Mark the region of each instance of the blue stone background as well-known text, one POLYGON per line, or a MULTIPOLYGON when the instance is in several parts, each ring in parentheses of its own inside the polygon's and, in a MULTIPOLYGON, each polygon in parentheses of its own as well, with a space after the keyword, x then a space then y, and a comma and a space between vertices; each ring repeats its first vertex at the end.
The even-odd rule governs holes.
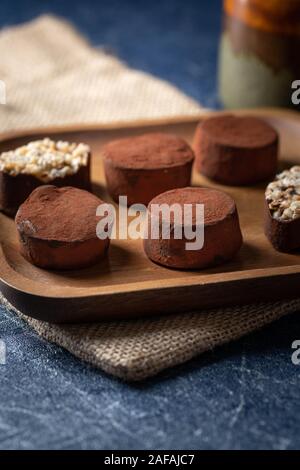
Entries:
MULTIPOLYGON (((1 399, 0 404, 0 448, 7 449, 256 449, 294 449, 300 446, 300 409, 299 404, 300 368, 291 363, 291 343, 300 337, 300 327, 297 315, 292 315, 233 344, 225 346, 140 384, 131 385, 124 383, 80 362, 65 351, 41 339, 29 328, 13 315, 2 308, 0 312, 0 339, 6 342, 8 363, 0 366, 1 399)), ((23 22, 43 13, 51 12, 69 19, 96 45, 105 46, 132 66, 166 79, 207 106, 217 107, 216 78, 216 67, 221 5, 219 0, 166 0, 152 1, 124 0, 78 1, 0 0, 0 27, 23 22)))

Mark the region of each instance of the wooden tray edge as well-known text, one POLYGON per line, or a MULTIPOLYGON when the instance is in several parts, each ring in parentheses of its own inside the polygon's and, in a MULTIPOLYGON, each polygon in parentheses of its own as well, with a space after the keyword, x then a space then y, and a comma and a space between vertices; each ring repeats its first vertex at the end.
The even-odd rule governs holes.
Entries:
POLYGON ((46 131, 49 133, 61 133, 100 130, 107 131, 111 130, 126 129, 144 127, 153 127, 161 125, 168 125, 186 123, 195 123, 202 118, 208 117, 215 114, 226 114, 249 115, 253 115, 263 117, 283 117, 300 120, 300 113, 296 111, 287 109, 273 108, 264 108, 220 110, 213 110, 205 108, 197 114, 166 118, 156 119, 148 119, 123 122, 123 121, 105 124, 106 123, 94 123, 96 122, 77 124, 69 124, 57 126, 34 128, 23 128, 17 131, 9 131, 0 133, 0 141, 3 141, 27 136, 31 136, 44 133, 46 131))
POLYGON ((204 310, 264 302, 271 302, 299 297, 299 285, 300 277, 299 273, 283 274, 267 277, 227 281, 213 285, 206 285, 196 284, 188 286, 167 287, 123 292, 103 293, 97 295, 73 298, 69 297, 50 297, 30 294, 14 288, 0 280, 0 288, 5 298, 17 309, 26 315, 44 321, 52 323, 71 323, 94 322, 101 320, 114 320, 140 318, 165 314, 186 312, 189 304, 188 311, 199 311, 199 315, 204 310), (171 293, 173 302, 169 302, 171 293), (270 288, 272 292, 272 298, 270 298, 270 288), (142 312, 140 305, 144 306, 142 312))

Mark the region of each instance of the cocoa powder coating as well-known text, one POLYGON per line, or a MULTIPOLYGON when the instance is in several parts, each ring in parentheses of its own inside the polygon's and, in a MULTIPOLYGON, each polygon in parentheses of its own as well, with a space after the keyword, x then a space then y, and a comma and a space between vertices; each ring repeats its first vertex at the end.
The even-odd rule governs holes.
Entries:
POLYGON ((107 144, 103 149, 103 154, 105 159, 109 160, 119 168, 130 169, 160 169, 183 165, 194 160, 194 155, 192 150, 188 144, 182 139, 174 135, 159 133, 150 133, 135 137, 125 138, 116 140, 107 144))
POLYGON ((235 203, 231 197, 223 192, 207 188, 192 188, 189 187, 170 191, 160 195, 152 200, 148 207, 148 236, 144 240, 144 247, 146 255, 153 261, 166 267, 182 269, 201 269, 221 264, 231 259, 239 250, 242 244, 242 236, 240 228, 238 215, 235 203), (192 204, 192 224, 195 229, 198 222, 196 218, 196 204, 204 204, 204 246, 198 250, 186 250, 186 244, 188 240, 184 237, 180 239, 174 239, 175 225, 179 223, 171 216, 170 221, 165 221, 160 213, 157 219, 157 214, 153 215, 152 208, 154 204, 166 204, 171 205, 178 204, 183 208, 185 204, 192 204), (171 239, 163 239, 160 235, 159 239, 151 239, 150 235, 152 224, 159 224, 160 231, 164 223, 170 223, 171 239))
POLYGON ((58 188, 53 186, 47 185, 39 188, 33 192, 21 207, 16 217, 17 226, 22 223, 24 227, 24 234, 42 239, 61 241, 76 241, 83 240, 94 237, 97 223, 96 210, 101 202, 96 196, 87 192, 71 187, 58 188))
POLYGON ((103 150, 104 162, 104 167, 108 190, 113 199, 118 202, 120 196, 127 196, 128 201, 128 205, 139 203, 147 205, 151 199, 161 193, 174 188, 184 187, 190 185, 192 168, 194 157, 193 151, 185 141, 177 136, 159 133, 152 133, 135 137, 127 138, 114 141, 106 145, 103 150))
POLYGON ((203 130, 209 134, 215 141, 217 143, 221 145, 241 148, 259 148, 267 146, 273 143, 277 138, 277 133, 272 127, 262 120, 254 117, 239 117, 232 115, 223 115, 208 119, 203 122, 203 130))
POLYGON ((277 170, 278 154, 278 134, 269 124, 257 118, 251 117, 241 117, 230 115, 224 115, 210 118, 200 123, 196 131, 194 142, 194 146, 196 157, 196 167, 199 172, 212 179, 224 184, 233 185, 240 185, 253 184, 273 177, 277 170))
POLYGON ((25 202, 21 205, 15 219, 20 241, 21 251, 24 257, 37 266, 53 269, 67 269, 83 267, 93 264, 103 257, 109 245, 109 240, 99 240, 96 234, 96 228, 100 218, 96 216, 97 207, 103 202, 94 195, 86 191, 71 187, 59 188, 53 186, 45 185, 35 189, 25 202))
MULTIPOLYGON (((196 204, 203 204, 205 208, 204 215, 204 221, 205 225, 210 225, 218 223, 229 215, 233 214, 236 209, 235 202, 230 196, 223 192, 208 188, 199 188, 187 187, 187 188, 171 190, 158 196, 149 203, 148 209, 151 211, 151 206, 154 204, 167 204, 170 206, 175 203, 180 205, 183 210, 185 204, 192 204, 192 223, 196 224, 196 213, 195 208, 196 204)), ((171 213, 171 222, 173 222, 173 213, 171 213)))

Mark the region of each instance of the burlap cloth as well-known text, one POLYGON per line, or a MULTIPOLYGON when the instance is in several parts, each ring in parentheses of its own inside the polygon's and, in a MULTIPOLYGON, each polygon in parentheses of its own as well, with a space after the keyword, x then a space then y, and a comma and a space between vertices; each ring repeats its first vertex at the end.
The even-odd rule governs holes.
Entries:
POLYGON ((57 125, 89 123, 103 125, 122 125, 142 120, 146 121, 170 119, 180 116, 198 116, 201 108, 196 102, 181 93, 172 85, 141 72, 130 69, 116 58, 92 47, 67 23, 49 16, 44 16, 32 22, 15 28, 4 30, 0 33, 0 79, 6 83, 7 91, 7 106, 0 106, 0 131, 57 125))
MULTIPOLYGON (((199 105, 169 84, 143 73, 129 69, 118 60, 102 51, 94 49, 69 25, 52 17, 46 16, 26 25, 2 31, 0 35, 0 77, 7 85, 7 106, 0 106, 0 128, 4 131, 54 125, 77 124, 121 125, 129 122, 167 120, 183 116, 198 116, 201 110, 199 105)), ((127 380, 140 380, 153 375, 164 369, 186 361, 194 356, 219 345, 238 338, 300 308, 300 300, 271 303, 263 303, 231 308, 226 308, 165 316, 160 318, 125 321, 104 322, 86 325, 52 325, 26 317, 8 304, 4 298, 0 296, 0 302, 23 318, 43 337, 65 348, 78 357, 114 375, 127 380)))

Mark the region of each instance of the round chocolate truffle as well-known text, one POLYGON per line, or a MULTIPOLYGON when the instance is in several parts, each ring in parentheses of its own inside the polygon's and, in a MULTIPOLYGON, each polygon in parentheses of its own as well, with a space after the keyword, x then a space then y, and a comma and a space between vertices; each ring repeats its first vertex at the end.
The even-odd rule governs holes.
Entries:
POLYGON ((212 189, 187 187, 166 192, 153 199, 148 205, 148 223, 144 243, 145 253, 152 261, 171 268, 192 269, 200 269, 218 265, 231 259, 239 250, 242 244, 242 237, 237 209, 234 201, 228 194, 212 189), (204 235, 204 239, 197 249, 187 249, 187 243, 191 243, 191 236, 185 237, 187 228, 196 232, 197 228, 201 234, 201 225, 204 235), (171 208, 175 204, 181 207, 182 213, 190 214, 187 218, 181 217, 181 221, 171 211, 171 217, 157 209, 163 204, 171 208), (199 220, 196 208, 203 204, 204 210, 204 218, 199 220), (169 226, 170 239, 163 237, 163 232, 169 226), (154 232, 159 233, 159 236, 152 237, 154 232), (183 236, 179 239, 180 229, 183 236))
POLYGON ((230 115, 222 115, 209 118, 200 123, 196 131, 194 142, 194 147, 196 158, 196 169, 205 176, 226 185, 249 185, 272 178, 276 172, 278 160, 278 145, 279 139, 276 130, 262 120, 254 117, 241 117, 230 115))
POLYGON ((191 173, 194 156, 193 152, 189 145, 182 139, 177 136, 159 133, 152 133, 134 137, 126 138, 110 142, 103 148, 104 162, 104 166, 108 190, 113 199, 119 203, 119 196, 127 196, 128 200, 128 205, 139 203, 147 205, 152 198, 161 193, 168 190, 189 185, 191 180, 191 173))
POLYGON ((265 194, 265 233, 268 238, 276 250, 284 252, 300 251, 300 166, 293 166, 293 167, 280 173, 273 182, 268 185, 265 194))
POLYGON ((91 154, 89 145, 81 143, 80 144, 61 141, 54 141, 48 138, 34 141, 10 151, 0 153, 0 210, 10 216, 15 216, 19 207, 31 193, 36 188, 44 184, 62 187, 69 186, 73 186, 81 189, 90 190, 91 186, 90 177, 90 170, 91 154))
POLYGON ((59 188, 52 186, 46 185, 36 188, 18 210, 15 221, 19 237, 21 254, 31 263, 44 269, 75 269, 89 266, 94 264, 103 258, 109 246, 109 239, 98 239, 96 232, 97 225, 101 218, 96 216, 96 210, 103 202, 94 195, 86 191, 71 187, 59 188))

